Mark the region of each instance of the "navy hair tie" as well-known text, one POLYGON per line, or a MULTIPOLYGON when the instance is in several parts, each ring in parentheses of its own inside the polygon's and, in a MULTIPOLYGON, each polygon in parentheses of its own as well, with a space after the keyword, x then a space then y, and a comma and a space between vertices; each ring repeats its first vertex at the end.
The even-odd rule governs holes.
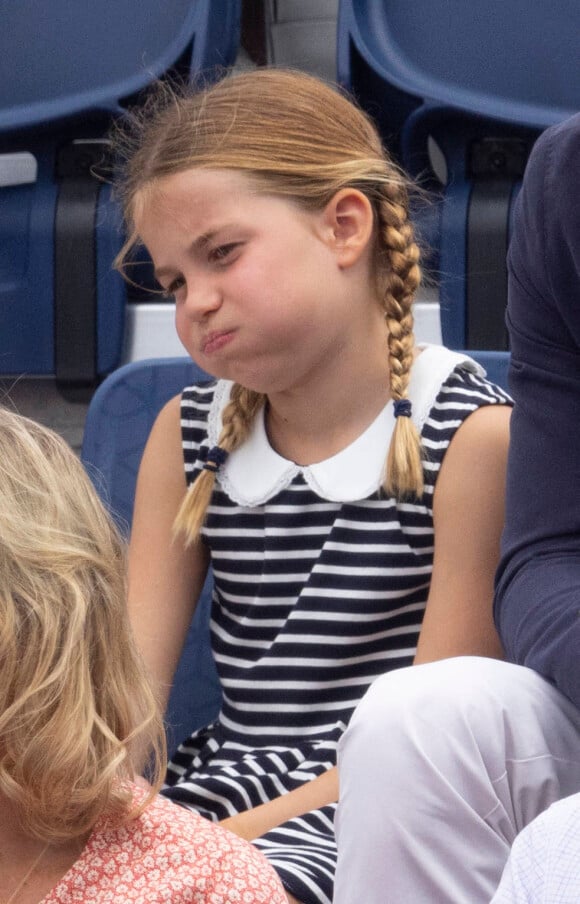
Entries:
POLYGON ((402 399, 394 401, 394 418, 403 417, 411 417, 412 407, 411 401, 408 399, 402 399))
POLYGON ((218 472, 220 468, 225 462, 229 453, 220 446, 214 446, 208 451, 205 462, 203 465, 203 469, 214 473, 218 472))

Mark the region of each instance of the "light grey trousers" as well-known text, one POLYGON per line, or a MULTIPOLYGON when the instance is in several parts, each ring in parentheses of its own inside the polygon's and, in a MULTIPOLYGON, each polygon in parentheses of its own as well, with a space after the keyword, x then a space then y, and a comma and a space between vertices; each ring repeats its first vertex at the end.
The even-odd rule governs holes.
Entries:
POLYGON ((518 832, 553 801, 580 790, 580 711, 542 678, 529 669, 490 659, 462 657, 390 672, 374 682, 356 710, 339 747, 340 800, 336 823, 339 856, 333 904, 488 904, 499 882, 512 843, 518 832))

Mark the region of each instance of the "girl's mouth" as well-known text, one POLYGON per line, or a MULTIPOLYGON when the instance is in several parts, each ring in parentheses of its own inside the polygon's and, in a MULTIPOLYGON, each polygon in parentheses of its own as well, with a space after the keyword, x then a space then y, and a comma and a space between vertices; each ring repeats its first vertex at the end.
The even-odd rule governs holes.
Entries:
POLYGON ((213 331, 204 336, 201 345, 201 350, 204 355, 210 355, 220 350, 228 344, 232 339, 235 333, 234 329, 225 331, 213 331))

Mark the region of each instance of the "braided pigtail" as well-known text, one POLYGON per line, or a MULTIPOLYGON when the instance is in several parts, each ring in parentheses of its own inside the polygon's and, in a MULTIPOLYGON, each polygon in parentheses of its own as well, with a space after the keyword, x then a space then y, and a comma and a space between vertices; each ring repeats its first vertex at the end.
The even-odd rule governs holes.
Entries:
POLYGON ((411 402, 406 398, 414 354, 414 341, 412 303, 421 278, 419 263, 420 254, 409 218, 408 192, 404 183, 389 182, 382 185, 382 198, 378 204, 379 222, 379 252, 387 265, 384 269, 383 300, 389 337, 388 342, 391 395, 394 401, 395 427, 388 454, 384 487, 387 493, 399 499, 422 496, 424 484, 420 437, 411 417, 411 402))
POLYGON ((223 427, 216 447, 209 450, 203 469, 194 482, 190 485, 178 512, 173 527, 174 535, 184 534, 187 546, 198 539, 213 492, 217 473, 229 454, 241 445, 247 437, 257 414, 264 404, 265 396, 261 394, 243 387, 238 383, 232 387, 230 400, 224 409, 222 417, 223 427))

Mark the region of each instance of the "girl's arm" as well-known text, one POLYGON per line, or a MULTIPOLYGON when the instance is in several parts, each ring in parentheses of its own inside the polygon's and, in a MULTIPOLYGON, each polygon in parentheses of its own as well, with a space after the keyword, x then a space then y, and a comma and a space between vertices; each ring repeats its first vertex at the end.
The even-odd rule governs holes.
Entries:
POLYGON ((267 832, 291 819, 305 814, 338 800, 338 771, 335 767, 290 792, 257 807, 221 821, 221 825, 238 835, 250 841, 263 835, 267 832))
MULTIPOLYGON (((186 549, 181 541, 172 539, 172 524, 186 489, 180 427, 180 398, 176 397, 167 404, 157 418, 146 446, 138 475, 129 557, 129 606, 132 623, 138 645, 157 684, 161 705, 165 708, 175 670, 190 621, 207 572, 208 558, 205 545, 199 543, 186 549)), ((282 797, 224 821, 223 825, 242 837, 251 840, 290 819, 338 799, 338 784, 336 770, 327 773, 282 797)))
POLYGON ((136 640, 156 685, 161 706, 165 709, 173 677, 192 616, 207 572, 208 560, 206 548, 201 542, 186 549, 181 539, 173 538, 172 527, 175 516, 186 491, 180 424, 180 397, 176 396, 162 409, 154 425, 145 449, 138 476, 129 553, 129 580, 128 599, 130 616, 136 640))
POLYGON ((433 570, 429 595, 415 661, 419 663, 460 655, 476 655, 503 658, 503 650, 493 622, 493 599, 494 577, 499 558, 499 547, 504 518, 505 482, 511 408, 495 405, 482 408, 470 415, 458 430, 446 453, 436 485, 434 499, 434 530, 435 542, 433 570))

